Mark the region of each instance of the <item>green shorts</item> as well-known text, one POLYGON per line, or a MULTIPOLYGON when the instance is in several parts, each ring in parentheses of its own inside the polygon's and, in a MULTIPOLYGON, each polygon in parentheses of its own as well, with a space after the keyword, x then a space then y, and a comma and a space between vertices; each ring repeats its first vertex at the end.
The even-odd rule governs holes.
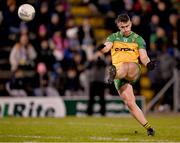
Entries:
POLYGON ((124 85, 127 83, 129 83, 133 85, 134 84, 139 80, 140 76, 141 67, 140 64, 137 64, 139 68, 139 74, 137 78, 138 79, 136 79, 132 81, 130 81, 124 78, 122 79, 114 79, 114 84, 116 89, 118 90, 124 85))
POLYGON ((133 81, 129 81, 125 79, 115 79, 114 82, 115 88, 118 90, 124 85, 127 83, 129 83, 133 85, 134 84, 138 81, 138 79, 133 81))

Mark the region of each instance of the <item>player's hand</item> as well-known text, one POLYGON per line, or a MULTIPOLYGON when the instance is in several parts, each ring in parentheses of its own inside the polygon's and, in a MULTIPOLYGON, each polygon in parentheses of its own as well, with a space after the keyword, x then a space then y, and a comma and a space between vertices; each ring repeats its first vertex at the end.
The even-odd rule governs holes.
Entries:
POLYGON ((154 70, 155 68, 156 66, 157 68, 158 62, 157 60, 151 60, 148 64, 147 62, 147 66, 148 70, 154 70))

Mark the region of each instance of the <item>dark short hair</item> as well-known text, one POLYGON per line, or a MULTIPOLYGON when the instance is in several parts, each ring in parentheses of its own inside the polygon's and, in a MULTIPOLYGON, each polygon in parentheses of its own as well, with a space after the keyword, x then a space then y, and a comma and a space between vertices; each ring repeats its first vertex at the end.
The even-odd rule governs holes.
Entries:
POLYGON ((115 22, 116 24, 120 22, 128 22, 130 20, 130 16, 129 18, 128 14, 124 13, 119 15, 118 16, 115 20, 115 22))

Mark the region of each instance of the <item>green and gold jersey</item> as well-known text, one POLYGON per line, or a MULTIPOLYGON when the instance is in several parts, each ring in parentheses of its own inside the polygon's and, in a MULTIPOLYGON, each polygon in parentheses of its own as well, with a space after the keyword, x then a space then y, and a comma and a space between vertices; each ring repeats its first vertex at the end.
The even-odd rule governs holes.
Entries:
POLYGON ((107 41, 113 43, 113 45, 111 49, 112 63, 115 66, 121 62, 134 62, 138 63, 139 52, 137 51, 141 48, 145 49, 146 48, 146 44, 143 38, 137 34, 133 32, 127 37, 124 37, 120 31, 115 33, 114 33, 107 37, 107 41))

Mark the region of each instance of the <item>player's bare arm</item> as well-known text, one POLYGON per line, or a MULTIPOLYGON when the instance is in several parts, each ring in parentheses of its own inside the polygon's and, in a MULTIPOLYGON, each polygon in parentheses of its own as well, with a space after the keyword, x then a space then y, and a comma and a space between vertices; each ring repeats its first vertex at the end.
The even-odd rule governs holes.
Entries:
POLYGON ((139 49, 140 60, 144 66, 147 66, 147 63, 151 62, 150 61, 150 60, 145 49, 139 49))
POLYGON ((106 53, 110 51, 113 45, 113 43, 111 42, 107 42, 109 41, 106 42, 102 45, 98 47, 98 50, 102 52, 102 53, 106 53))
POLYGON ((157 65, 157 61, 153 60, 155 61, 150 60, 150 58, 149 58, 145 49, 139 49, 139 51, 140 59, 144 66, 145 65, 149 70, 153 70, 157 65))

